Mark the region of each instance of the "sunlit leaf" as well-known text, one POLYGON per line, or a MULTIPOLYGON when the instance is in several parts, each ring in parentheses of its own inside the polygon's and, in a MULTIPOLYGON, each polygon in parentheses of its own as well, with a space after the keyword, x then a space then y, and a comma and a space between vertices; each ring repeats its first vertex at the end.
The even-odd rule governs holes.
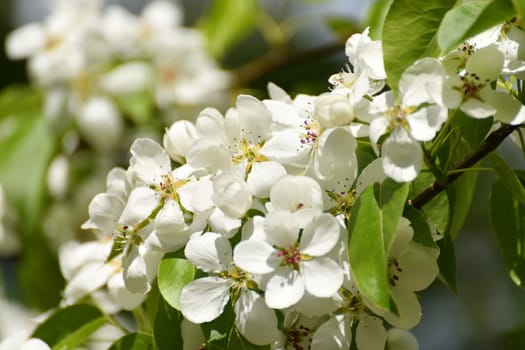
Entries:
POLYGON ((367 17, 367 23, 370 28, 369 35, 373 40, 380 40, 382 35, 383 27, 385 18, 391 4, 392 4, 393 0, 375 0, 370 6, 369 11, 367 17))
POLYGON ((162 259, 158 271, 158 282, 159 290, 164 299, 175 309, 180 310, 180 295, 183 287, 194 279, 195 275, 195 268, 188 260, 181 258, 176 258, 172 255, 168 255, 162 259))
POLYGON ((245 0, 241 1, 235 0, 221 0, 219 1, 213 1, 209 12, 201 22, 200 27, 207 38, 211 53, 217 57, 222 57, 229 49, 255 29, 258 8, 258 4, 256 0, 245 0))
POLYGON ((417 60, 426 56, 435 56, 439 53, 437 49, 436 34, 440 23, 444 15, 454 4, 456 0, 430 0, 424 1, 402 0, 397 0, 392 2, 385 19, 382 34, 382 40, 384 59, 384 63, 389 85, 396 94, 398 87, 398 82, 404 70, 417 60))
POLYGON ((449 11, 445 16, 439 28, 438 35, 438 44, 442 51, 446 53, 450 51, 467 39, 505 21, 509 20, 516 15, 510 0, 494 0, 492 1, 476 1, 466 2, 449 11))
POLYGON ((498 175, 500 180, 520 203, 521 205, 525 206, 525 189, 519 179, 513 171, 505 161, 495 153, 493 151, 489 156, 492 165, 494 169, 498 175))
POLYGON ((384 183, 371 185, 360 195, 352 209, 348 231, 350 236, 349 247, 349 259, 355 281, 360 291, 372 302, 379 307, 385 310, 391 310, 388 278, 387 280, 388 254, 397 230, 399 222, 408 194, 408 184, 400 184, 388 179, 384 183))

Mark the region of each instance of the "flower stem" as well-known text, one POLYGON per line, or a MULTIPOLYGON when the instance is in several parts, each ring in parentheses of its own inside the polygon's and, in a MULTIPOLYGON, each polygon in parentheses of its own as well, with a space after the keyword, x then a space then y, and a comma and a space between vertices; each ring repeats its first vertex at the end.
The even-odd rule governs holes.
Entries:
POLYGON ((469 155, 462 161, 451 169, 446 177, 444 182, 435 181, 415 197, 407 202, 417 209, 420 209, 427 203, 444 190, 462 174, 495 149, 502 143, 504 139, 520 126, 504 124, 498 129, 492 132, 478 147, 474 152, 469 155))

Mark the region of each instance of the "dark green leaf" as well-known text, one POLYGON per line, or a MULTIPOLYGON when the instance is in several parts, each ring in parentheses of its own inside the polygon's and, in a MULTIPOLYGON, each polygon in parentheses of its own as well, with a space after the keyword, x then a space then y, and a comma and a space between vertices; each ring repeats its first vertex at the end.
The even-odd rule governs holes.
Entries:
POLYGON ((445 233, 442 239, 438 240, 437 243, 440 249, 440 253, 438 258, 439 274, 439 278, 448 288, 457 293, 457 266, 456 259, 454 242, 451 236, 445 233))
POLYGON ((250 350, 270 350, 270 345, 262 346, 255 345, 246 340, 236 329, 232 334, 229 344, 229 349, 250 350))
POLYGON ((497 153, 492 152, 489 156, 492 165, 494 169, 499 176, 500 179, 507 188, 520 203, 521 205, 525 206, 525 189, 519 179, 513 171, 503 159, 496 154, 497 153))
POLYGON ((195 268, 188 260, 180 258, 176 258, 171 255, 167 255, 162 260, 159 266, 158 273, 158 282, 159 290, 165 300, 175 309, 180 310, 180 295, 183 287, 194 279, 195 275, 195 268))
POLYGON ((110 350, 153 350, 154 348, 153 340, 151 336, 146 334, 140 333, 132 333, 124 336, 113 343, 109 349, 110 350))
POLYGON ((173 308, 165 301, 161 298, 159 298, 158 302, 156 318, 155 318, 153 330, 155 342, 158 349, 163 350, 182 349, 183 345, 181 329, 182 316, 180 312, 173 308))
POLYGON ((389 8, 393 1, 394 0, 375 0, 370 6, 367 18, 367 23, 370 28, 369 35, 373 40, 380 40, 383 28, 385 18, 388 12, 389 8))
POLYGON ((49 345, 53 349, 71 349, 83 344, 90 335, 108 321, 100 310, 94 306, 85 304, 77 304, 57 311, 54 313, 41 324, 36 329, 31 336, 41 339, 49 345))
POLYGON ((391 310, 388 278, 387 280, 388 254, 399 224, 408 193, 408 185, 396 183, 388 178, 384 183, 371 185, 360 195, 352 209, 349 226, 349 258, 356 284, 365 297, 383 310, 391 310))
POLYGON ((206 17, 200 24, 202 30, 208 41, 211 53, 216 57, 221 57, 234 45, 253 31, 257 22, 258 8, 258 4, 256 0, 245 0, 241 1, 235 0, 221 0, 212 2, 210 10, 206 17))
POLYGON ((464 173, 454 182, 448 187, 447 191, 450 207, 450 215, 446 232, 449 235, 454 239, 460 231, 470 210, 477 183, 478 172, 474 171, 464 173))
POLYGON ((235 317, 232 305, 230 300, 226 305, 222 314, 216 319, 210 322, 204 323, 200 325, 204 333, 209 349, 229 349, 228 344, 229 339, 229 335, 234 331, 234 325, 235 317))
POLYGON ((413 240, 420 243, 430 247, 437 247, 432 235, 429 225, 426 219, 421 211, 409 205, 404 208, 403 216, 409 220, 414 231, 414 235, 413 240))
POLYGON ((388 77, 388 82, 394 93, 397 93, 398 83, 404 70, 417 60, 426 56, 436 56, 438 53, 436 39, 436 34, 440 23, 444 15, 454 4, 456 0, 428 0, 424 1, 402 0, 395 0, 391 5, 385 19, 382 34, 382 40, 385 69, 388 77))
POLYGON ((478 1, 466 2, 451 10, 446 14, 439 28, 438 35, 438 44, 442 51, 446 53, 454 49, 465 40, 490 28, 505 21, 509 20, 515 16, 515 12, 510 0, 495 0, 491 1, 478 1))
POLYGON ((491 223, 495 233, 505 265, 509 273, 512 280, 520 287, 525 287, 525 207, 518 199, 508 188, 502 179, 497 179, 494 183, 490 197, 490 213, 491 223))

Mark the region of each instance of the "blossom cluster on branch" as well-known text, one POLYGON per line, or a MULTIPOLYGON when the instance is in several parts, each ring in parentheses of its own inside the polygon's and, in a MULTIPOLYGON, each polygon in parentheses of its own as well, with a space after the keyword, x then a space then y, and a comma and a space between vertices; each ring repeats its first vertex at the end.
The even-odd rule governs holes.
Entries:
MULTIPOLYGON (((396 349, 418 348, 414 338, 400 330, 409 330, 420 322, 421 309, 415 292, 425 289, 438 275, 437 258, 440 250, 415 241, 410 220, 400 219, 388 253, 386 273, 395 310, 384 310, 361 293, 359 282, 354 280, 348 256, 349 224, 352 206, 367 187, 390 178, 398 182, 410 182, 417 177, 423 166, 423 144, 434 139, 449 116, 449 110, 460 109, 473 119, 494 116, 497 122, 516 124, 523 122, 525 113, 521 104, 513 95, 510 84, 497 84, 497 78, 520 74, 524 68, 513 38, 523 38, 521 30, 498 27, 466 42, 452 53, 439 59, 427 58, 415 62, 402 75, 397 96, 387 88, 380 41, 371 41, 366 32, 349 37, 346 47, 350 67, 330 77, 331 91, 318 96, 300 95, 293 98, 274 84, 269 85, 270 99, 261 101, 249 95, 238 96, 236 104, 223 115, 214 108, 203 109, 194 122, 176 121, 165 133, 162 146, 151 139, 141 138, 133 142, 129 169, 112 169, 107 180, 107 191, 96 196, 89 207, 90 219, 82 227, 97 231, 100 241, 63 246, 62 265, 69 282, 64 294, 64 303, 73 303, 89 294, 96 299, 107 293, 113 302, 106 310, 133 309, 143 301, 157 275, 158 266, 164 254, 183 250, 187 260, 202 272, 202 276, 185 285, 180 296, 180 309, 184 317, 194 325, 213 321, 231 304, 235 314, 235 328, 251 343, 279 349, 348 349, 354 340, 359 349, 396 349), (359 140, 369 141, 377 159, 358 165, 357 151, 359 140)), ((202 334, 194 339, 206 341, 202 334)))

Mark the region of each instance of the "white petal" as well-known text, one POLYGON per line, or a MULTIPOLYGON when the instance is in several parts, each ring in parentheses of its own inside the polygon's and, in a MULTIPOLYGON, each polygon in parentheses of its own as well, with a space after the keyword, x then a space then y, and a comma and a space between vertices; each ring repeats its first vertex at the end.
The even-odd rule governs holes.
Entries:
POLYGON ((123 275, 124 282, 126 287, 130 292, 135 293, 141 293, 146 294, 150 289, 150 285, 148 281, 147 274, 147 270, 146 263, 144 259, 138 252, 138 248, 133 248, 129 254, 129 255, 124 257, 122 261, 123 275))
POLYGON ((364 314, 362 314, 359 321, 356 332, 356 343, 359 349, 374 350, 383 350, 385 346, 386 338, 386 331, 383 325, 383 321, 379 318, 371 316, 364 314))
POLYGON ((125 286, 124 281, 121 274, 116 274, 108 281, 107 285, 109 292, 117 302, 122 309, 127 310, 133 310, 143 303, 147 295, 140 293, 133 293, 128 290, 125 286))
POLYGON ((192 181, 183 186, 177 190, 182 205, 186 209, 192 212, 203 212, 208 210, 213 207, 212 197, 213 185, 212 181, 207 179, 204 179, 196 181, 192 181))
POLYGON ((407 292, 394 288, 391 289, 391 294, 399 312, 399 316, 392 313, 385 313, 383 316, 387 322, 396 327, 407 330, 416 326, 419 322, 421 318, 421 308, 417 296, 412 292, 407 292))
POLYGON ((68 299, 77 301, 86 296, 95 290, 106 284, 110 276, 115 272, 115 268, 102 262, 92 262, 84 265, 82 269, 76 272, 74 276, 68 282, 64 291, 64 296, 68 299))
POLYGON ((162 29, 179 26, 182 22, 183 19, 183 15, 180 9, 171 2, 165 1, 159 0, 161 1, 154 1, 148 4, 143 10, 141 16, 149 25, 153 26, 153 28, 162 29))
POLYGON ((124 225, 133 226, 146 219, 153 211, 157 207, 159 202, 155 191, 147 187, 136 187, 130 194, 126 205, 119 219, 119 223, 124 225))
POLYGON ((111 94, 116 94, 114 95, 137 93, 142 91, 147 88, 152 78, 152 67, 148 64, 140 62, 130 62, 118 66, 104 75, 99 79, 99 83, 104 90, 111 94))
POLYGON ((313 220, 304 228, 300 243, 300 248, 302 253, 312 256, 321 256, 327 254, 336 244, 339 240, 341 227, 335 217, 330 214, 322 214, 313 218, 313 220))
POLYGON ((217 109, 208 107, 201 111, 197 118, 195 123, 198 133, 201 137, 212 138, 220 138, 221 134, 218 132, 223 132, 224 128, 224 117, 217 109))
POLYGON ((475 98, 470 98, 461 104, 460 109, 465 113, 471 117, 477 119, 482 119, 487 118, 494 115, 498 111, 495 107, 489 104, 479 100, 475 98))
POLYGON ((279 332, 277 326, 277 318, 274 311, 268 308, 264 301, 263 297, 253 291, 241 289, 239 300, 235 303, 234 308, 236 319, 236 326, 239 331, 247 340, 256 345, 264 345, 272 343, 278 336, 279 332))
POLYGON ((329 319, 320 326, 318 327, 313 336, 311 346, 312 350, 345 350, 349 349, 352 341, 352 335, 351 326, 347 318, 342 315, 338 315, 329 319))
POLYGON ((88 210, 90 219, 82 225, 82 229, 97 229, 106 234, 112 233, 118 225, 118 219, 124 208, 124 202, 116 195, 108 193, 99 193, 94 197, 89 205, 88 210))
POLYGON ((24 343, 23 343, 19 350, 50 350, 51 348, 45 342, 40 339, 36 338, 31 338, 24 343))
POLYGON ((365 167, 356 181, 356 185, 355 187, 357 195, 361 194, 364 189, 373 183, 380 183, 384 181, 387 177, 383 170, 382 162, 382 158, 377 158, 365 167))
POLYGON ((476 73, 482 81, 494 81, 499 75, 503 66, 504 60, 504 54, 498 49, 497 45, 493 44, 476 50, 469 58, 466 64, 465 69, 470 73, 476 73))
POLYGON ((271 100, 281 101, 287 103, 292 103, 292 100, 286 91, 277 85, 270 81, 267 85, 268 94, 271 100))
POLYGON ((130 160, 130 169, 137 174, 137 176, 148 184, 153 184, 158 185, 162 180, 161 176, 171 172, 171 162, 169 157, 165 150, 156 142, 148 138, 140 138, 135 140, 130 149, 132 156, 130 160))
POLYGON ((14 59, 19 59, 26 58, 35 54, 44 47, 46 39, 44 29, 40 23, 31 23, 23 26, 10 33, 9 34, 6 39, 6 51, 9 58, 14 59))
POLYGON ((231 154, 225 146, 220 144, 218 145, 216 140, 209 138, 202 138, 191 145, 186 155, 187 163, 196 169, 201 168, 205 168, 214 173, 220 170, 227 171, 232 168, 232 163, 231 154))
POLYGON ((166 131, 163 138, 163 145, 166 150, 172 159, 180 163, 185 161, 186 154, 191 144, 198 139, 199 135, 195 125, 191 122, 186 120, 180 120, 173 123, 166 131))
POLYGON ((184 316, 193 323, 202 323, 212 321, 221 315, 229 299, 229 292, 233 282, 217 277, 205 277, 191 282, 183 288, 180 299, 181 311, 184 316))
POLYGON ((332 259, 325 257, 321 257, 301 262, 301 273, 303 276, 306 290, 313 295, 319 297, 329 297, 334 295, 341 286, 343 282, 343 271, 339 265, 332 259))
POLYGON ((438 105, 433 105, 421 109, 407 116, 407 120, 410 127, 410 134, 415 140, 422 141, 428 141, 432 140, 448 117, 448 111, 445 107, 438 105))
POLYGON ((120 140, 124 127, 122 117, 114 104, 106 97, 95 96, 91 98, 81 106, 77 118, 78 125, 83 136, 96 148, 102 150, 108 150, 114 147, 120 140))
POLYGON ((387 333, 387 342, 389 350, 419 350, 419 345, 416 339, 412 333, 401 329, 391 328, 387 333))
POLYGON ((272 120, 270 112, 262 102, 251 96, 247 95, 241 95, 237 97, 236 108, 239 114, 239 123, 245 139, 253 144, 257 144, 266 139, 272 120))
POLYGON ((308 208, 323 210, 323 193, 318 183, 310 177, 302 176, 294 176, 288 175, 277 181, 270 191, 270 200, 274 209, 277 210, 283 210, 293 212, 299 209, 308 208))
POLYGON ((491 90, 485 90, 482 97, 486 102, 496 108, 496 112, 494 116, 495 119, 504 123, 514 125, 522 124, 525 120, 525 115, 524 108, 523 104, 514 98, 507 92, 491 90))
POLYGON ((252 273, 264 274, 274 271, 280 264, 282 260, 278 255, 277 250, 267 243, 263 241, 255 240, 251 240, 243 241, 237 244, 234 249, 233 259, 236 265, 242 269, 252 273))
POLYGON ((213 194, 212 199, 216 206, 229 216, 233 218, 241 218, 252 205, 253 198, 250 190, 245 181, 238 176, 232 173, 223 173, 216 176, 213 180, 213 194))
POLYGON ((392 133, 385 141, 382 146, 383 169, 386 175, 398 182, 409 182, 416 178, 422 165, 422 161, 423 153, 419 144, 409 136, 404 129, 396 128, 392 133))
POLYGON ((403 98, 402 103, 406 106, 417 106, 425 102, 434 102, 440 105, 443 105, 442 97, 442 93, 446 72, 439 60, 432 58, 425 58, 415 62, 404 71, 399 83, 399 88, 403 98))
POLYGON ((302 226, 307 224, 310 221, 314 214, 310 209, 306 211, 312 215, 307 218, 301 213, 297 215, 284 211, 272 211, 265 217, 264 225, 265 239, 272 245, 281 248, 287 248, 297 243, 302 226), (304 221, 301 220, 305 218, 304 221))
POLYGON ((240 228, 242 223, 241 219, 232 218, 224 214, 220 209, 216 208, 212 213, 208 220, 210 226, 212 231, 221 233, 225 235, 226 237, 230 238, 234 236, 240 228))
POLYGON ((247 179, 247 183, 251 191, 256 197, 263 198, 268 198, 270 195, 270 189, 279 179, 286 175, 286 170, 280 163, 273 161, 269 161, 265 162, 258 162, 254 163, 247 179))
POLYGON ((437 257, 439 253, 437 249, 424 246, 418 243, 410 242, 405 250, 398 258, 399 265, 402 270, 399 275, 399 288, 411 291, 417 291, 422 290, 428 287, 438 275, 439 269, 437 263, 437 257))
POLYGON ((192 263, 202 270, 209 273, 213 272, 218 273, 227 270, 231 267, 232 259, 232 251, 231 246, 227 238, 220 234, 212 232, 207 232, 201 235, 194 235, 188 242, 184 251, 185 255, 188 259, 192 263))
POLYGON ((293 305, 299 301, 303 295, 305 290, 303 278, 301 276, 298 271, 292 269, 287 267, 279 267, 267 282, 265 293, 265 301, 268 306, 273 309, 283 309, 293 305))

